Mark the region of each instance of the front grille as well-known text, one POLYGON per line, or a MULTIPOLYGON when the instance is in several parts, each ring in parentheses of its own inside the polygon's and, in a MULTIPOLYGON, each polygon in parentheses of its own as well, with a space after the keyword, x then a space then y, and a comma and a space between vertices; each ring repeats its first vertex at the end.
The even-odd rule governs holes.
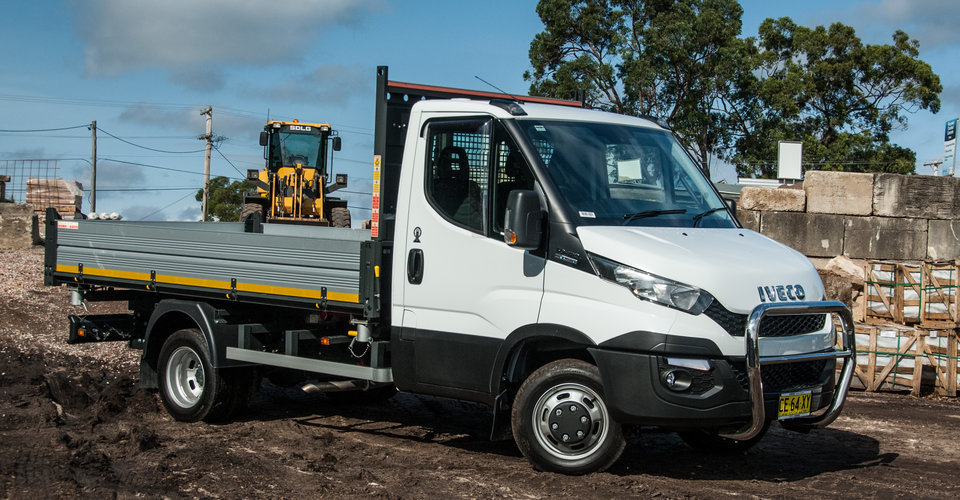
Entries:
POLYGON ((826 318, 826 314, 805 314, 801 315, 770 316, 763 319, 760 325, 759 332, 759 336, 764 337, 783 337, 806 334, 816 332, 824 328, 826 318))
MULTIPOLYGON (((764 393, 787 392, 794 389, 805 388, 815 385, 819 385, 828 360, 813 360, 801 362, 767 365, 761 366, 761 377, 763 384, 764 393)), ((738 382, 742 389, 749 390, 749 379, 744 362, 731 363, 738 382)))
POLYGON ((717 300, 713 300, 710 306, 703 313, 713 320, 731 335, 743 337, 748 317, 747 315, 734 313, 723 307, 717 300))
MULTIPOLYGON (((826 314, 803 314, 799 315, 784 315, 768 316, 763 319, 759 328, 759 337, 785 337, 806 334, 816 332, 824 328, 826 319, 826 314)), ((748 315, 730 312, 715 299, 703 313, 713 320, 732 336, 743 337, 748 319, 748 315)))
POLYGON ((811 361, 768 365, 761 367, 763 386, 765 392, 783 392, 791 389, 818 384, 826 366, 826 360, 815 360, 811 361))

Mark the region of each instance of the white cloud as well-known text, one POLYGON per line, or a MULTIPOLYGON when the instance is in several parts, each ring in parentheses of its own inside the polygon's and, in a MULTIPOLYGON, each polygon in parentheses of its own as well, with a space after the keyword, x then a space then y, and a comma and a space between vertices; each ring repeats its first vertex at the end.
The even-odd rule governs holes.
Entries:
POLYGON ((298 75, 293 78, 270 87, 246 88, 241 90, 242 95, 276 101, 320 103, 331 105, 346 105, 350 99, 357 97, 366 98, 373 94, 371 73, 367 67, 359 66, 347 66, 330 64, 322 66, 309 73, 298 75))
POLYGON ((921 50, 937 48, 960 42, 960 31, 956 27, 956 22, 960 17, 960 3, 955 0, 881 0, 875 1, 863 2, 846 10, 841 19, 850 19, 850 24, 857 28, 858 34, 864 38, 865 43, 891 43, 890 37, 898 28, 904 31, 913 39, 917 39, 920 43, 921 50))
MULTIPOLYGON (((135 165, 117 163, 106 160, 98 160, 97 165, 97 189, 125 188, 143 186, 147 184, 147 181, 143 171, 143 168, 135 165)), ((74 167, 73 172, 74 178, 86 181, 90 181, 91 170, 91 166, 87 164, 81 164, 74 167)), ((89 189, 88 182, 84 182, 84 187, 89 189)))
POLYGON ((117 0, 92 0, 87 2, 76 2, 78 33, 85 43, 84 56, 85 70, 90 74, 108 76, 149 67, 160 67, 175 70, 198 67, 202 65, 232 63, 266 65, 294 60, 307 49, 321 42, 320 37, 325 27, 355 23, 363 13, 379 9, 381 0, 309 0, 264 2, 259 0, 173 0, 151 1, 117 0))
MULTIPOLYGON (((152 126, 174 131, 178 134, 200 136, 205 132, 205 117, 200 115, 201 107, 178 110, 171 110, 144 104, 140 104, 125 108, 118 117, 121 122, 126 123, 152 126)), ((241 144, 256 145, 259 132, 266 121, 266 111, 263 118, 254 118, 244 114, 240 114, 213 104, 213 130, 215 135, 225 137, 231 141, 241 144)), ((203 147, 203 142, 196 142, 197 150, 203 147)))

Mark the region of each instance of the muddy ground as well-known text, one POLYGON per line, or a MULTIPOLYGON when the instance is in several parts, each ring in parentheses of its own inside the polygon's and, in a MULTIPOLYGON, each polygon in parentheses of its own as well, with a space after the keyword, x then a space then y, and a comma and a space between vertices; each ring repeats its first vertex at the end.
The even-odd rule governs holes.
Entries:
POLYGON ((265 383, 246 417, 221 425, 178 423, 167 416, 155 394, 137 388, 137 352, 116 344, 66 346, 66 314, 74 310, 65 291, 40 287, 40 253, 36 251, 0 253, 0 498, 82 497, 87 498, 292 498, 349 497, 419 498, 468 497, 474 498, 645 497, 686 498, 760 497, 765 498, 875 497, 948 498, 960 494, 960 405, 955 399, 921 398, 892 394, 853 393, 843 414, 830 428, 801 435, 774 428, 760 444, 744 455, 718 456, 695 452, 670 433, 644 432, 632 440, 621 461, 607 472, 574 478, 534 471, 511 442, 488 442, 489 412, 482 405, 402 394, 385 403, 349 406, 265 383))

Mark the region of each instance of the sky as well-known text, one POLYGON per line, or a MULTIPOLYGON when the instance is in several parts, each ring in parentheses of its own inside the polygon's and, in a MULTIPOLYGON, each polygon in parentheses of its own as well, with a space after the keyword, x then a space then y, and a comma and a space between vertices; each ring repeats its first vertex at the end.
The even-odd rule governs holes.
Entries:
MULTIPOLYGON (((97 121, 97 212, 118 212, 128 220, 199 220, 201 204, 193 198, 202 185, 205 120, 200 110, 213 107, 213 134, 224 138, 211 158, 211 174, 240 179, 247 170, 264 167, 258 136, 268 118, 331 123, 343 138, 343 150, 335 154, 334 172, 349 174, 349 187, 337 193, 348 200, 356 224, 369 217, 376 65, 389 65, 391 80, 490 90, 478 77, 512 94, 526 94, 529 86, 522 76, 529 68, 529 43, 543 28, 532 0, 488 0, 481 2, 422 0, 306 0, 265 2, 257 0, 50 0, 11 3, 0 20, 0 163, 0 170, 27 167, 79 181, 90 192, 91 122, 97 121)), ((920 42, 920 58, 931 64, 943 84, 940 113, 921 111, 910 116, 907 128, 892 133, 892 142, 916 151, 919 174, 933 174, 923 163, 943 158, 943 123, 960 115, 960 58, 956 57, 960 40, 958 0, 743 0, 743 36, 752 36, 765 18, 790 17, 800 25, 813 26, 842 22, 855 28, 863 43, 886 44, 898 28, 920 42)), ((713 181, 737 182, 734 169, 718 162, 710 166, 713 181)), ((89 196, 84 197, 83 211, 89 211, 89 196)))

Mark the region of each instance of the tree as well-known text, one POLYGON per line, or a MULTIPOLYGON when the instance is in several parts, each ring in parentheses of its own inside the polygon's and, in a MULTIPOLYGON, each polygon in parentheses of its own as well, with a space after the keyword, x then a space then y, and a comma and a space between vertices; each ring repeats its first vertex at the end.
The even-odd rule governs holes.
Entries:
POLYGON ((748 62, 751 70, 738 73, 733 93, 725 96, 724 105, 732 117, 732 158, 740 175, 774 175, 778 140, 801 140, 804 144, 804 163, 810 168, 856 171, 880 171, 910 173, 914 170, 915 152, 889 143, 889 132, 907 124, 907 115, 923 108, 935 112, 939 110, 940 81, 929 65, 918 58, 918 43, 901 30, 893 34, 893 45, 863 45, 851 27, 838 23, 825 27, 808 28, 796 25, 788 18, 766 19, 760 28, 758 38, 746 39, 741 59, 748 62))
POLYGON ((724 116, 715 105, 720 95, 729 93, 728 83, 739 68, 741 16, 742 9, 736 0, 664 0, 648 1, 626 0, 541 0, 536 9, 546 28, 531 41, 529 56, 534 71, 525 73, 532 94, 574 99, 578 90, 586 91, 588 105, 629 115, 652 115, 666 120, 707 172, 710 158, 725 141, 724 116))
MULTIPOLYGON (((243 205, 243 199, 244 193, 252 189, 253 185, 246 180, 230 182, 229 178, 224 176, 217 176, 210 179, 208 201, 208 219, 218 221, 237 221, 243 205)), ((202 187, 195 196, 196 201, 202 201, 203 195, 202 187)))
POLYGON ((893 36, 893 45, 863 45, 852 28, 839 23, 826 27, 805 28, 787 18, 765 20, 756 37, 740 39, 742 9, 736 0, 540 0, 537 11, 546 28, 531 41, 529 55, 533 70, 525 73, 532 94, 571 99, 584 90, 589 106, 631 115, 653 115, 667 120, 678 137, 706 170, 712 157, 735 162, 740 176, 774 174, 778 140, 803 141, 805 164, 810 168, 874 171, 913 172, 915 153, 889 142, 890 131, 907 124, 907 115, 921 109, 937 112, 942 85, 928 64, 919 59, 918 43, 899 30, 893 36))

